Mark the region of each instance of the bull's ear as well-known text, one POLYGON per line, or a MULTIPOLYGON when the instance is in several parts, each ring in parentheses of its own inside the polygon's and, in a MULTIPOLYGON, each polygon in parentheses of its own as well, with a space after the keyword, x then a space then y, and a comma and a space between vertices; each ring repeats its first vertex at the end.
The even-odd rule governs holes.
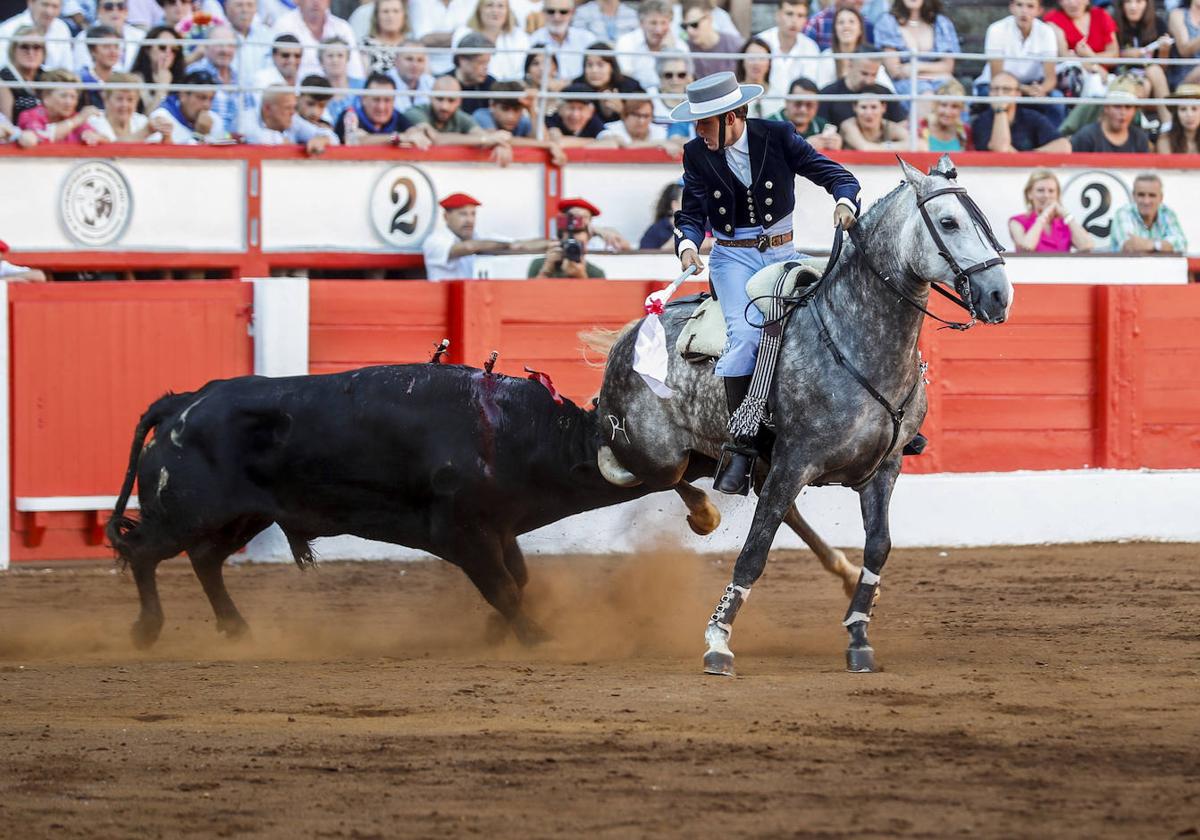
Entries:
POLYGON ((919 192, 927 177, 917 169, 898 156, 897 159, 906 179, 914 189, 915 191, 919 192))

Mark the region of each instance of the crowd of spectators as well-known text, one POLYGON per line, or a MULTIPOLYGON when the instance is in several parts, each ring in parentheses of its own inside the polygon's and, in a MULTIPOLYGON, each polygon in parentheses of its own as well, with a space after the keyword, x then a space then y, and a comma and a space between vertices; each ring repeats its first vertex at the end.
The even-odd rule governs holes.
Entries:
POLYGON ((345 18, 332 14, 330 0, 27 0, 27 9, 0 23, 0 123, 4 136, 22 144, 129 142, 301 144, 316 154, 329 144, 464 145, 487 149, 503 165, 517 146, 538 146, 561 160, 564 149, 577 146, 654 147, 677 156, 693 127, 669 123, 668 113, 692 79, 725 69, 766 89, 750 116, 789 121, 819 148, 1026 151, 1195 152, 1200 94, 1200 0, 1166 0, 1165 18, 1152 0, 1111 0, 1105 8, 1085 0, 1060 0, 1048 10, 1037 0, 1010 0, 1008 14, 987 26, 979 74, 954 59, 913 54, 962 51, 958 28, 944 0, 829 0, 818 10, 806 0, 778 0, 773 26, 752 33, 712 0, 642 0, 637 4, 600 0, 365 0, 345 18), (1000 99, 969 107, 959 99, 968 92, 1000 99), (827 94, 857 95, 857 100, 815 100, 827 94), (1072 103, 1079 96, 1105 99, 1104 105, 1072 103), (1182 59, 1172 66, 1147 63, 1154 58, 1182 59), (905 100, 912 94, 941 96, 942 100, 905 100), (1179 106, 1139 102, 1177 98, 1179 106))

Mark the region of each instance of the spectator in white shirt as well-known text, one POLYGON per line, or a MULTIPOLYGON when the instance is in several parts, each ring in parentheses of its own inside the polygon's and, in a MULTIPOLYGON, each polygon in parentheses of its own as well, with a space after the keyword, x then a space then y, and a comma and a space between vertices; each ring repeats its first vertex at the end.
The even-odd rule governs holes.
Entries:
POLYGON ((332 129, 321 127, 302 118, 297 112, 297 95, 292 89, 285 87, 272 87, 264 91, 260 107, 253 111, 243 111, 239 128, 244 142, 256 145, 283 145, 297 143, 303 144, 308 155, 320 155, 331 144, 337 145, 337 138, 332 129))
POLYGON ((530 38, 531 48, 546 46, 556 57, 559 69, 559 77, 568 80, 576 79, 583 74, 583 52, 596 40, 590 31, 574 27, 572 23, 575 9, 573 0, 545 0, 543 10, 548 24, 533 33, 530 38))
POLYGON ((614 42, 621 36, 637 29, 639 24, 638 13, 630 6, 618 0, 591 0, 577 7, 573 24, 578 28, 589 29, 598 40, 614 42))
POLYGON ((258 72, 253 80, 253 88, 257 91, 278 84, 295 85, 300 76, 299 72, 302 60, 302 51, 298 37, 291 34, 280 34, 274 40, 271 52, 271 64, 258 72))
POLYGON ((357 49, 357 40, 349 24, 344 20, 334 16, 329 10, 331 0, 297 0, 297 9, 280 17, 274 27, 277 34, 294 34, 304 48, 299 75, 319 72, 320 66, 318 47, 326 38, 335 37, 343 39, 351 48, 349 75, 356 78, 364 78, 363 66, 357 49))
MULTIPOLYGON (((115 68, 121 72, 128 71, 132 66, 140 42, 145 36, 145 31, 128 23, 128 0, 98 0, 96 24, 110 26, 124 42, 120 46, 120 54, 115 68)), ((88 46, 85 42, 87 32, 81 32, 75 39, 74 57, 77 69, 81 72, 92 65, 91 57, 88 46)))
POLYGON ((488 71, 495 79, 507 81, 521 79, 524 73, 524 61, 530 45, 530 39, 523 30, 518 28, 508 0, 479 0, 474 13, 466 26, 461 27, 454 32, 452 42, 457 47, 470 32, 477 32, 493 42, 497 51, 492 57, 488 71))
POLYGON ((772 59, 768 94, 774 97, 785 96, 792 81, 800 77, 814 78, 817 72, 820 47, 803 33, 808 21, 808 0, 780 0, 775 17, 777 25, 758 34, 758 38, 768 45, 771 53, 787 55, 785 57, 772 59))
POLYGON ((75 65, 70 30, 66 23, 59 18, 61 7, 61 0, 29 0, 27 9, 0 24, 0 54, 7 51, 8 41, 20 27, 29 25, 34 27, 35 31, 46 39, 42 68, 46 70, 59 68, 73 72, 75 65))
POLYGON ((639 29, 622 35, 616 42, 616 51, 629 54, 618 55, 618 60, 623 74, 636 80, 647 91, 659 83, 656 66, 657 52, 687 52, 687 48, 675 35, 672 25, 672 6, 668 0, 642 0, 638 7, 639 29))
MULTIPOLYGON (((212 113, 211 107, 215 92, 211 90, 198 90, 169 95, 160 107, 150 114, 151 119, 162 116, 167 117, 171 123, 169 138, 172 143, 183 145, 194 145, 224 141, 229 137, 226 129, 219 117, 212 113)), ((217 79, 206 70, 188 72, 183 81, 187 85, 217 85, 217 79)))
POLYGON ((270 54, 274 33, 269 27, 257 19, 258 5, 257 0, 226 0, 225 5, 226 16, 239 44, 235 66, 238 77, 244 80, 253 80, 259 72, 271 63, 270 54))
POLYGON ((425 46, 416 40, 408 40, 403 44, 395 64, 395 76, 399 82, 398 88, 397 109, 404 111, 413 106, 427 104, 429 99, 426 93, 432 89, 434 77, 429 71, 429 59, 425 46))
POLYGON ((683 139, 679 138, 668 138, 667 127, 653 123, 654 107, 650 99, 626 100, 624 113, 621 120, 605 124, 604 129, 597 138, 596 146, 608 145, 623 148, 659 148, 678 158, 682 156, 683 139))
POLYGON ((477 0, 409 0, 409 18, 413 35, 429 48, 445 51, 430 54, 430 72, 434 75, 443 75, 451 70, 453 65, 452 53, 448 51, 451 46, 454 32, 467 24, 477 5, 477 0))
MULTIPOLYGON (((137 91, 132 89, 106 89, 103 93, 104 111, 88 120, 88 126, 107 142, 134 143, 162 143, 165 136, 169 137, 173 130, 173 123, 164 115, 157 115, 151 119, 137 111, 139 96, 137 91)), ((140 77, 130 73, 113 73, 109 81, 114 84, 131 84, 140 82, 140 77)))
POLYGON ((976 83, 977 91, 985 95, 993 75, 1002 71, 1012 74, 1019 82, 1023 96, 1045 96, 1055 87, 1056 79, 1055 63, 1058 55, 1058 37, 1054 27, 1041 21, 1042 7, 1040 0, 1010 0, 1009 7, 1010 15, 991 24, 986 30, 984 52, 990 57, 976 83))

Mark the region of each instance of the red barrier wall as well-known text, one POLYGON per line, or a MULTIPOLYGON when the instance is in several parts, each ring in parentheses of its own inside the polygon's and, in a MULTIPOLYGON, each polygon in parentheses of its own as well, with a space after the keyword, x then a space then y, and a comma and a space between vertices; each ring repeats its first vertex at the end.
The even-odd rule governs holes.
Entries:
MULTIPOLYGON (((253 347, 249 332, 252 286, 236 281, 196 283, 13 284, 9 286, 12 359, 12 497, 115 495, 124 476, 134 427, 148 404, 167 390, 190 391, 208 380, 252 373, 253 347)), ((94 512, 14 513, 13 560, 60 556, 105 556, 110 552, 96 541, 94 512)))

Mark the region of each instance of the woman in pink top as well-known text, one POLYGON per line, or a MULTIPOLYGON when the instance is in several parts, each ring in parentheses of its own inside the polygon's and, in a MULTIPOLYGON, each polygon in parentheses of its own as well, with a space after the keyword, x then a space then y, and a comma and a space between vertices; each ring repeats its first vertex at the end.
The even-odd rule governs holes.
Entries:
MULTIPOLYGON (((20 128, 35 133, 39 142, 58 143, 82 143, 95 146, 101 139, 98 133, 87 125, 88 119, 101 113, 98 109, 90 105, 77 112, 79 90, 70 88, 40 89, 41 104, 21 113, 17 123, 20 128)), ((80 84, 79 77, 67 70, 53 69, 43 73, 39 81, 69 84, 80 84)))
POLYGON ((1080 250, 1091 250, 1094 244, 1091 236, 1077 219, 1063 208, 1059 202, 1060 188, 1057 178, 1051 170, 1039 169, 1033 171, 1027 181, 1024 192, 1027 209, 1026 213, 1014 216, 1009 221, 1009 230, 1017 252, 1050 252, 1067 253, 1073 248, 1080 250))

